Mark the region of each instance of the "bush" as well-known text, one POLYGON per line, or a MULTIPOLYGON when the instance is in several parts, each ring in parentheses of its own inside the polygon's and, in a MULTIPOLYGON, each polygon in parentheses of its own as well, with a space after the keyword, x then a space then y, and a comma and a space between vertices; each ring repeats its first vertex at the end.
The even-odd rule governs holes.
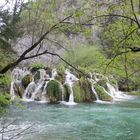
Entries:
POLYGON ((6 94, 4 94, 0 92, 0 115, 5 115, 8 107, 9 106, 11 102, 10 103, 10 98, 9 94, 4 93, 6 94))

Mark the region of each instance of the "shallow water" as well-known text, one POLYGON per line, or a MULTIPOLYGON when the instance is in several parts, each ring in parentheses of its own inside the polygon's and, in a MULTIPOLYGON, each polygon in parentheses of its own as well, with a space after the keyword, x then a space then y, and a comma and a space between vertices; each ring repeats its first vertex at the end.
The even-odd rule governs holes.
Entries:
POLYGON ((136 99, 129 101, 118 102, 111 104, 101 104, 97 103, 85 104, 78 104, 74 106, 68 106, 57 104, 53 105, 45 104, 38 104, 34 102, 24 103, 25 109, 21 110, 13 107, 11 107, 9 114, 8 120, 11 121, 17 118, 17 121, 11 125, 15 128, 22 127, 26 128, 30 124, 35 124, 28 132, 37 131, 30 134, 21 137, 22 140, 140 140, 140 98, 136 98, 136 99))

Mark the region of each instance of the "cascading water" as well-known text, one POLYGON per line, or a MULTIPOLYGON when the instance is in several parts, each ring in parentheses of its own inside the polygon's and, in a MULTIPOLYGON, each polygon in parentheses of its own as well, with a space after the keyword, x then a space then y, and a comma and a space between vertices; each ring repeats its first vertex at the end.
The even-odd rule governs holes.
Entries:
POLYGON ((57 77, 57 73, 56 69, 53 69, 51 73, 51 77, 50 80, 55 80, 56 75, 57 77))
POLYGON ((38 70, 39 74, 39 80, 38 78, 35 82, 34 77, 34 75, 38 74, 36 72, 33 76, 31 72, 24 68, 24 70, 17 68, 15 68, 12 72, 11 76, 12 78, 11 87, 10 89, 11 99, 14 99, 16 97, 14 87, 15 83, 23 83, 21 82, 23 77, 27 75, 31 75, 32 76, 32 80, 27 86, 24 91, 22 98, 23 101, 33 101, 37 100, 37 101, 42 103, 47 102, 48 102, 47 95, 47 91, 46 89, 49 81, 51 80, 55 80, 56 75, 57 77, 57 73, 56 69, 53 69, 51 73, 51 77, 49 77, 48 73, 47 75, 45 69, 40 69, 38 70))
POLYGON ((78 104, 74 102, 74 97, 73 88, 73 84, 77 81, 79 80, 75 75, 71 74, 69 70, 67 68, 65 71, 65 84, 67 84, 69 86, 70 90, 69 101, 67 102, 61 102, 64 104, 69 105, 73 105, 78 104))
POLYGON ((131 99, 132 97, 132 96, 124 94, 124 93, 118 90, 118 88, 116 88, 113 86, 108 82, 106 83, 109 91, 110 96, 112 97, 114 101, 118 101, 127 99, 131 99))
POLYGON ((11 78, 12 80, 10 88, 10 93, 12 101, 14 98, 15 100, 16 95, 15 94, 14 87, 15 83, 21 83, 21 79, 28 73, 29 73, 29 71, 25 69, 24 70, 20 69, 18 67, 14 69, 13 70, 11 73, 11 78))
POLYGON ((31 81, 25 90, 23 98, 23 100, 28 101, 30 101, 31 100, 32 101, 30 98, 31 98, 33 92, 35 91, 36 85, 33 79, 32 82, 31 81), (30 99, 30 100, 29 100, 29 99, 30 99))
POLYGON ((11 82, 10 91, 10 95, 12 100, 16 99, 15 98, 14 85, 14 81, 11 82))
MULTIPOLYGON (((92 74, 93 73, 89 73, 90 78, 88 78, 88 79, 91 84, 91 88, 92 92, 95 96, 96 98, 96 102, 101 102, 101 100, 99 98, 98 94, 95 89, 94 86, 94 84, 97 82, 91 78, 93 77, 92 74)), ((96 80, 97 80, 97 79, 96 78, 96 80)))
POLYGON ((41 100, 40 102, 44 103, 48 102, 48 100, 46 96, 46 89, 49 81, 47 81, 46 80, 45 85, 43 89, 41 100))
MULTIPOLYGON (((65 97, 65 91, 63 86, 61 82, 56 80, 55 79, 57 75, 57 73, 56 69, 53 69, 51 73, 51 77, 47 74, 45 69, 40 69, 36 72, 39 72, 39 76, 38 73, 32 73, 25 68, 23 71, 23 69, 15 68, 12 72, 11 76, 12 78, 11 87, 10 89, 11 99, 15 99, 16 96, 20 96, 25 101, 35 101, 44 103, 45 102, 51 102, 54 97, 54 101, 57 101, 62 100, 60 101, 62 104, 69 105, 73 105, 77 104, 74 101, 74 95, 73 86, 75 83, 75 82, 79 80, 76 76, 71 73, 67 68, 65 71, 65 79, 64 86, 65 84, 68 86, 69 90, 69 95, 68 102, 64 101, 65 99, 63 98, 67 98, 67 94, 65 97), (51 89, 55 91, 56 92, 55 87, 59 82, 59 86, 57 89, 59 93, 58 94, 60 95, 56 95, 56 94, 57 93, 52 94, 52 96, 49 94, 51 89), (26 87, 22 85, 25 79, 28 78, 29 82, 26 87), (52 88, 49 89, 48 86, 49 81, 53 80, 49 84, 51 85, 52 83, 52 88), (21 92, 18 90, 22 89, 23 87, 23 91, 21 95, 21 92), (56 84, 53 83, 57 82, 56 83, 56 84), (61 89, 61 91, 58 90, 61 89), (48 96, 47 94, 48 91, 48 96)), ((96 102, 101 103, 106 103, 106 101, 113 101, 125 99, 131 99, 132 97, 133 96, 129 96, 118 90, 118 88, 111 85, 108 78, 104 76, 97 73, 94 74, 90 73, 90 78, 89 76, 88 80, 91 84, 91 90, 94 95, 95 95, 96 99, 95 103, 96 102), (100 90, 104 92, 100 94, 107 94, 112 98, 102 98, 100 95, 100 99, 98 94, 95 89, 96 84, 100 90), (102 82, 105 82, 103 81, 107 81, 106 86, 107 84, 108 91, 106 88, 102 87, 102 82)), ((77 86, 81 86, 79 81, 79 85, 78 83, 77 86)), ((63 77, 64 76, 60 77, 63 78, 63 77)))
POLYGON ((28 86, 30 86, 26 88, 28 89, 27 92, 26 91, 25 95, 31 93, 31 97, 29 98, 33 101, 36 100, 36 96, 39 95, 41 96, 41 100, 42 102, 46 102, 45 93, 45 89, 43 89, 43 85, 45 84, 44 88, 48 87, 47 86, 47 84, 45 82, 46 78, 48 78, 48 75, 47 75, 45 70, 43 69, 41 69, 39 70, 40 74, 40 78, 36 84, 33 80, 28 86), (30 92, 31 91, 33 92, 30 92))
POLYGON ((93 93, 95 94, 96 100, 97 101, 99 101, 100 100, 98 94, 93 86, 93 83, 91 87, 93 93))

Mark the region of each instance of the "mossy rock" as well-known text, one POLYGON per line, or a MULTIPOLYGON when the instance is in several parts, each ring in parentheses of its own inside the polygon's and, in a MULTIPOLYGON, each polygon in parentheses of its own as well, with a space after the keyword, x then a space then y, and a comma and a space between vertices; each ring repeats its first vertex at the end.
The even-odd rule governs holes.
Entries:
POLYGON ((51 78, 51 75, 52 69, 48 67, 43 68, 45 69, 47 75, 48 74, 51 78))
MULTIPOLYGON (((73 85, 74 101, 77 102, 92 102, 96 99, 94 94, 92 93, 90 84, 87 79, 81 78, 78 83, 77 83, 73 85)), ((69 100, 69 96, 71 92, 70 88, 68 84, 65 84, 64 87, 65 91, 64 89, 64 100, 67 101, 69 100)))
POLYGON ((107 83, 106 85, 107 81, 106 79, 101 79, 103 80, 99 80, 98 83, 99 85, 103 87, 107 90, 107 83))
POLYGON ((64 99, 65 101, 69 101, 69 96, 71 92, 70 88, 68 84, 64 84, 64 99))
POLYGON ((28 74, 29 75, 24 76, 21 81, 22 84, 25 89, 32 80, 32 75, 28 74))
POLYGON ((24 93, 24 89, 20 82, 16 82, 18 83, 14 83, 14 90, 16 94, 16 96, 20 97, 21 98, 22 98, 24 93))
POLYGON ((107 101, 112 101, 112 97, 107 94, 100 85, 96 85, 95 88, 95 89, 98 94, 100 100, 107 101))
POLYGON ((63 84, 65 82, 65 78, 63 73, 58 72, 56 78, 55 79, 63 84))
POLYGON ((37 82, 40 78, 40 71, 37 71, 34 76, 34 81, 37 82))
POLYGON ((36 64, 32 64, 30 67, 31 73, 35 74, 34 73, 36 72, 40 69, 44 69, 45 67, 45 65, 40 63, 34 63, 36 64))
POLYGON ((61 92, 60 83, 59 82, 55 80, 52 80, 48 82, 46 90, 47 90, 46 93, 47 91, 47 95, 48 97, 50 102, 55 102, 61 100, 61 92))
POLYGON ((91 88, 91 84, 87 79, 82 77, 79 81, 80 88, 84 91, 85 97, 84 102, 91 102, 96 100, 96 98, 94 94, 92 92, 91 88))
POLYGON ((36 101, 40 101, 42 96, 42 92, 41 91, 39 92, 35 95, 35 99, 36 101))
POLYGON ((86 91, 85 93, 84 89, 81 88, 79 84, 75 84, 73 88, 74 96, 74 101, 77 102, 85 102, 87 97, 86 95, 86 91))
POLYGON ((134 91, 128 92, 129 95, 140 96, 140 91, 138 90, 139 91, 134 91))

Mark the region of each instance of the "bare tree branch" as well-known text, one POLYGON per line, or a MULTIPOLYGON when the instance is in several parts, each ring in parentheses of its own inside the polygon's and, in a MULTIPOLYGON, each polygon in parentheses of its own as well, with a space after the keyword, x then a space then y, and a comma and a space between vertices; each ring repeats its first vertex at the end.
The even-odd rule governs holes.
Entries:
POLYGON ((137 20, 132 18, 128 16, 116 14, 105 14, 107 15, 102 15, 90 17, 91 19, 83 23, 79 23, 78 21, 78 23, 70 22, 66 21, 68 22, 62 22, 64 23, 71 24, 84 25, 86 26, 95 25, 95 23, 87 23, 93 20, 94 19, 105 17, 117 17, 121 18, 128 19, 134 22, 139 26, 137 20))
MULTIPOLYGON (((115 54, 115 56, 110 60, 110 62, 106 65, 105 72, 105 74, 109 65, 113 62, 117 56, 124 54, 124 53, 133 52, 132 50, 128 50, 123 52, 119 52, 119 53, 115 54)), ((116 46, 119 46, 119 47, 117 47, 117 50, 119 50, 121 46, 119 46, 122 43, 127 40, 126 39, 128 39, 130 35, 133 34, 138 28, 133 29, 131 32, 126 35, 116 46)), ((116 48, 115 48, 116 49, 116 48)), ((113 51, 112 52, 113 52, 113 51)))
POLYGON ((64 62, 70 66, 77 71, 84 75, 85 75, 85 73, 81 71, 71 64, 59 55, 56 53, 48 52, 46 53, 54 56, 57 56, 59 58, 64 62))
POLYGON ((133 76, 135 73, 140 72, 140 68, 136 70, 132 73, 128 75, 130 76, 129 77, 133 76))
POLYGON ((58 41, 50 39, 51 38, 44 38, 51 42, 59 46, 65 50, 67 51, 71 51, 69 50, 60 44, 58 41))
POLYGON ((72 14, 70 15, 65 18, 61 20, 57 23, 53 25, 50 29, 43 34, 36 43, 34 43, 31 47, 24 51, 18 59, 4 67, 1 71, 0 69, 0 74, 4 74, 6 72, 11 68, 15 66, 21 62, 22 61, 23 61, 26 55, 39 45, 48 34, 57 28, 58 28, 58 25, 62 23, 64 21, 68 19, 74 15, 72 14))
POLYGON ((44 52, 34 55, 29 56, 24 58, 24 60, 36 57, 41 55, 48 54, 53 55, 51 56, 56 56, 62 60, 64 62, 70 66, 77 71, 84 75, 85 75, 85 73, 81 71, 74 66, 69 62, 67 61, 59 55, 60 54, 50 52, 46 50, 44 52))
POLYGON ((135 18, 135 20, 139 28, 140 28, 140 25, 137 17, 135 12, 134 7, 133 0, 130 0, 131 4, 131 9, 132 7, 133 14, 135 18))

